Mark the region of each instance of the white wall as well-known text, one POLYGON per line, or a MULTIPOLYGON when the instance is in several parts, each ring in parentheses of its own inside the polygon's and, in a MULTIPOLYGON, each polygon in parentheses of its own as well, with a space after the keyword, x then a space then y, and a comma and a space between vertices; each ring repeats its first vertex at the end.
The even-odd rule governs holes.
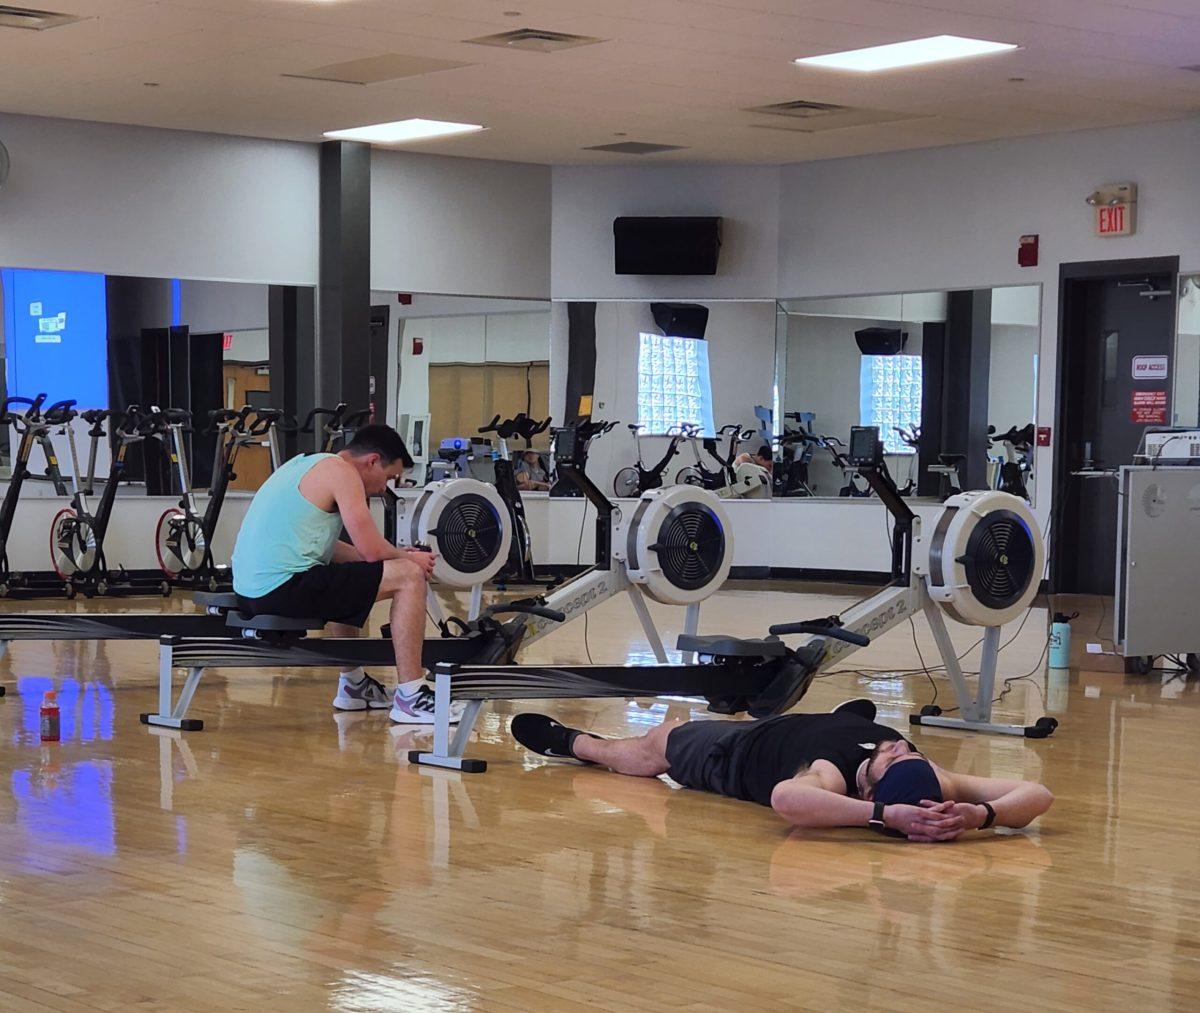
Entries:
MULTIPOLYGON (((311 285, 317 282, 319 173, 317 145, 0 114, 0 137, 12 157, 12 173, 0 196, 0 265, 85 270, 135 275, 311 285)), ((373 154, 372 209, 373 286, 378 289, 536 298, 549 296, 550 176, 549 167, 375 150, 373 154)))
MULTIPOLYGON (((1200 121, 1188 120, 793 165, 782 169, 779 289, 787 297, 1042 283, 1042 291, 1038 417, 1044 424, 1052 420, 1055 394, 1059 263, 1179 254, 1183 270, 1200 267, 1200 204, 1195 166, 1200 159, 1200 121), (1130 238, 1100 239, 1093 235, 1092 211, 1083 201, 1098 184, 1125 181, 1139 183, 1138 233, 1130 238), (1040 234, 1040 267, 1023 269, 1017 265, 1018 238, 1027 232, 1040 234)), ((1050 475, 1051 449, 1037 451, 1036 472, 1050 475)), ((1045 519, 1051 497, 1039 494, 1036 512, 1045 519)))
MULTIPOLYGON (((772 301, 706 302, 710 313, 707 331, 715 426, 736 422, 755 428, 754 404, 770 404, 774 380, 775 306, 772 301)), ((588 474, 605 490, 610 492, 616 471, 636 460, 634 442, 624 424, 637 422, 637 366, 640 332, 661 333, 654 321, 647 302, 608 301, 598 303, 596 311, 596 371, 594 417, 621 421, 621 426, 594 442, 589 457, 588 474)), ((643 437, 642 448, 647 466, 657 462, 668 445, 668 437, 643 437)), ((566 306, 552 315, 552 326, 559 330, 552 341, 552 355, 565 346, 566 306)), ((670 476, 695 460, 685 447, 668 468, 670 476)), ((552 410, 563 410, 561 391, 557 405, 552 397, 552 410)))
POLYGON ((372 157, 371 275, 373 288, 407 292, 546 298, 550 292, 550 168, 542 166, 375 150, 372 157))
POLYGON ((11 154, 12 172, 0 196, 0 265, 85 270, 155 277, 182 277, 304 284, 314 284, 317 274, 318 159, 316 146, 215 135, 0 114, 0 138, 11 154))
POLYGON ((554 167, 551 294, 557 299, 775 298, 776 294, 779 205, 779 170, 766 166, 715 167, 554 167), (617 276, 614 270, 613 219, 631 215, 723 216, 723 240, 716 277, 661 277, 617 276))

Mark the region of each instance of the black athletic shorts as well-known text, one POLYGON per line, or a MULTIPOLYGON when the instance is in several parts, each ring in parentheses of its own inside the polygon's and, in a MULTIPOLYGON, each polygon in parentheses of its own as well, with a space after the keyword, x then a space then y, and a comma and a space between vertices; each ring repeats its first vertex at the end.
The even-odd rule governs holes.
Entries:
POLYGON ((383 574, 383 561, 353 561, 319 565, 291 577, 281 585, 262 597, 248 598, 239 595, 240 609, 250 615, 275 615, 301 619, 311 618, 363 628, 376 601, 383 574))
POLYGON ((734 746, 754 722, 715 720, 699 720, 689 722, 674 729, 668 735, 665 752, 670 768, 667 773, 674 781, 686 787, 737 798, 737 773, 731 760, 734 746))

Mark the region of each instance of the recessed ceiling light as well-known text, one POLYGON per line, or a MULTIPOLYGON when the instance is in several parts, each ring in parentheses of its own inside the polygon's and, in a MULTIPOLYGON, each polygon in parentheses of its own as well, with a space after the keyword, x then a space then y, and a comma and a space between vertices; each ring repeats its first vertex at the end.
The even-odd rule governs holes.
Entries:
POLYGON ((901 68, 1015 50, 1017 45, 945 35, 794 60, 799 65, 863 72, 871 72, 901 68))
POLYGON ((327 139, 357 141, 378 144, 399 144, 476 132, 486 129, 480 125, 414 118, 399 121, 324 132, 327 139))

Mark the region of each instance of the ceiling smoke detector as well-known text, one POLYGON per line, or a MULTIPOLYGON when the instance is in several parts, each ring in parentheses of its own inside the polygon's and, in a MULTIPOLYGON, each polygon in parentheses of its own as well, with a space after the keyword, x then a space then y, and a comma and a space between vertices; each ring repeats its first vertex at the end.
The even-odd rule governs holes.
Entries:
POLYGON ((0 4, 0 27, 6 27, 40 31, 80 21, 82 18, 72 15, 9 6, 0 4))
POLYGON ((623 154, 644 155, 670 151, 685 150, 685 146, 633 141, 629 141, 585 147, 580 150, 593 151, 598 151, 623 154))
POLYGON ((505 32, 464 40, 468 43, 539 52, 551 52, 607 41, 601 38, 564 33, 532 28, 521 28, 505 32))

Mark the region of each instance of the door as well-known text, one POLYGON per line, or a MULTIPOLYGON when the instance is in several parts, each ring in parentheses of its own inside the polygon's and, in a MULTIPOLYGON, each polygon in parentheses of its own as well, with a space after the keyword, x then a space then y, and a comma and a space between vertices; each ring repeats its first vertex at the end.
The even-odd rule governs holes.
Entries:
POLYGON ((1167 375, 1146 379, 1135 378, 1135 356, 1169 356, 1173 350, 1175 307, 1173 270, 1064 280, 1059 402, 1060 449, 1056 492, 1055 529, 1051 534, 1056 566, 1052 577, 1057 592, 1110 595, 1114 592, 1118 519, 1118 487, 1113 471, 1131 462, 1147 424, 1166 424, 1170 417, 1167 375))
MULTIPOLYGON (((225 407, 238 410, 245 405, 268 408, 270 401, 269 369, 266 364, 249 364, 226 362, 223 368, 226 394, 225 407)), ((240 448, 235 464, 235 479, 229 484, 231 489, 254 491, 258 489, 270 474, 270 457, 268 448, 264 445, 247 445, 240 448)))

